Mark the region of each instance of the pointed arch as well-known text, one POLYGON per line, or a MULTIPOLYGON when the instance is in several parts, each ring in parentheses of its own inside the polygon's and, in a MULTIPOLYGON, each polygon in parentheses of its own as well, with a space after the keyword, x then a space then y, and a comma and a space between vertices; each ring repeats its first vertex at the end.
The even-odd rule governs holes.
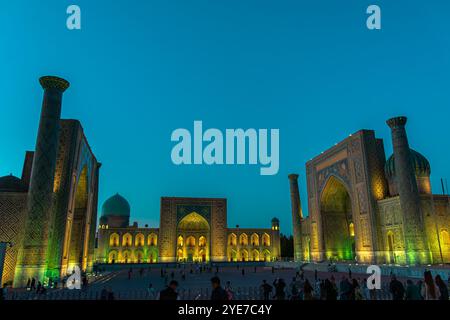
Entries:
POLYGON ((251 245, 254 246, 259 246, 259 235, 257 233, 253 233, 251 236, 251 245))
POLYGON ((115 233, 113 233, 110 235, 109 242, 109 246, 112 247, 118 247, 120 242, 119 238, 119 234, 115 233))

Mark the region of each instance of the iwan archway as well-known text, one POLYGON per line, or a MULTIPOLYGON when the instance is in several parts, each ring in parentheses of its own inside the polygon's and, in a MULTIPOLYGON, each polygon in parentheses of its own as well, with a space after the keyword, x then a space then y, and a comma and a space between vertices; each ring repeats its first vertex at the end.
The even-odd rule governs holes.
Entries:
POLYGON ((354 261, 356 256, 355 249, 355 237, 351 200, 349 193, 343 182, 335 176, 330 176, 324 187, 320 200, 320 213, 322 221, 323 233, 323 241, 325 256, 326 259, 336 261, 354 261))
POLYGON ((202 216, 195 212, 187 214, 183 219, 181 219, 177 227, 177 261, 182 262, 208 262, 210 259, 210 227, 208 221, 202 216))

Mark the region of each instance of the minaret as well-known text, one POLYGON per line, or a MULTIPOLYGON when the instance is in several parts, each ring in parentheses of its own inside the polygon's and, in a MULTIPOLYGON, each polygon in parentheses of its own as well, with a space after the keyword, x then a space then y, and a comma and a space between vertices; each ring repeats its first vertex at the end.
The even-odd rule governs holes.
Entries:
POLYGON ((430 258, 424 233, 424 224, 420 204, 420 200, 413 164, 411 160, 410 150, 405 127, 407 121, 406 117, 401 116, 389 119, 387 123, 391 130, 393 147, 395 172, 398 194, 399 192, 401 210, 403 219, 403 226, 405 242, 406 260, 407 264, 425 264, 430 262, 430 258))
POLYGON ((44 280, 47 263, 47 255, 48 237, 50 226, 50 221, 53 199, 53 191, 59 134, 62 97, 64 91, 69 87, 69 83, 65 80, 57 77, 50 76, 46 76, 39 79, 39 81, 44 90, 44 93, 39 126, 34 156, 27 203, 28 213, 24 234, 23 242, 19 251, 15 275, 14 286, 22 286, 27 279, 33 277, 38 281, 44 280))
POLYGON ((291 174, 288 176, 290 183, 290 191, 292 211, 293 232, 294 250, 294 261, 303 261, 302 243, 301 222, 303 217, 302 212, 299 191, 298 183, 298 179, 299 175, 297 174, 291 174))

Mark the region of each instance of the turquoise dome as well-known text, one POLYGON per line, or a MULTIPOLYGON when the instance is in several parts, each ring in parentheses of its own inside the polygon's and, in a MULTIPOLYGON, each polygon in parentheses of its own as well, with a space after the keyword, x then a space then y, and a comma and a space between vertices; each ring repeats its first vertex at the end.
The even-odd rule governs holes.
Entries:
POLYGON ((111 197, 104 202, 102 208, 102 217, 111 216, 116 216, 129 217, 130 215, 130 206, 127 200, 123 197, 117 193, 117 194, 111 197))
MULTIPOLYGON (((431 172, 430 165, 428 161, 423 155, 416 151, 410 148, 411 159, 416 176, 430 176, 431 172)), ((395 176, 395 158, 393 153, 386 162, 385 167, 385 172, 387 177, 390 178, 395 176)))

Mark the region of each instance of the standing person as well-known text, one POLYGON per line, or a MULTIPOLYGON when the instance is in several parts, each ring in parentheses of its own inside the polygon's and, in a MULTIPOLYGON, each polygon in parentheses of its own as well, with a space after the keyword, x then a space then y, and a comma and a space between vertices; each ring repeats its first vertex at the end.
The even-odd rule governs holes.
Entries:
POLYGON ((31 284, 31 280, 32 279, 28 278, 26 286, 27 291, 31 290, 30 289, 31 284))
POLYGON ((100 300, 107 300, 108 298, 108 291, 106 287, 104 287, 101 291, 100 296, 100 300))
POLYGON ((434 282, 432 275, 430 271, 425 271, 424 274, 424 281, 421 292, 424 299, 425 300, 437 300, 438 296, 438 290, 439 290, 434 282))
POLYGON ((242 276, 245 276, 245 268, 242 268, 242 272, 241 270, 242 276))
POLYGON ((133 273, 132 268, 130 268, 128 272, 128 280, 130 280, 132 275, 132 271, 133 273))
POLYGON ((392 295, 392 300, 403 300, 405 291, 403 284, 398 280, 397 280, 395 275, 393 274, 392 274, 389 288, 392 295))
POLYGON ((449 292, 447 286, 443 280, 442 279, 440 275, 436 275, 435 279, 437 287, 438 287, 439 291, 439 295, 438 299, 446 301, 449 300, 449 292))
POLYGON ((229 281, 226 282, 225 290, 227 294, 228 298, 228 300, 233 300, 234 296, 234 291, 231 285, 231 282, 229 281))
POLYGON ((364 278, 362 284, 361 283, 362 289, 362 295, 364 300, 371 300, 370 293, 370 291, 367 286, 367 280, 368 279, 364 278))
POLYGON ((406 290, 405 300, 423 300, 422 296, 421 295, 421 291, 419 286, 414 284, 412 280, 408 279, 407 281, 406 290))
POLYGON ((363 300, 363 294, 362 294, 360 285, 358 280, 357 279, 353 279, 352 282, 352 300, 363 300))
POLYGON ((33 291, 36 289, 36 282, 35 278, 32 278, 30 286, 30 290, 33 291))
POLYGON ((115 300, 115 296, 113 291, 111 287, 108 287, 107 294, 107 300, 111 301, 114 300, 115 300))
POLYGON ((316 268, 314 271, 314 279, 316 283, 318 279, 318 273, 316 268))
POLYGON ((326 279, 324 285, 325 295, 324 293, 325 299, 326 300, 337 300, 337 291, 335 285, 328 279, 326 279))
POLYGON ((289 287, 291 298, 289 299, 294 300, 299 300, 299 288, 297 287, 296 278, 294 277, 289 285, 289 287))
POLYGON ((40 294, 39 293, 41 292, 42 286, 42 284, 39 280, 38 283, 36 290, 36 293, 40 294))
POLYGON ((319 278, 315 279, 314 288, 314 296, 319 300, 321 300, 322 294, 323 283, 319 278))
POLYGON ((308 279, 306 279, 304 285, 303 296, 304 294, 304 300, 313 300, 313 296, 312 294, 313 292, 313 288, 310 283, 308 279))
POLYGON ((153 283, 150 283, 147 289, 149 299, 151 300, 155 300, 155 290, 152 284, 153 283))
POLYGON ((168 286, 167 287, 167 288, 161 291, 159 296, 159 300, 177 300, 178 296, 178 294, 176 290, 178 286, 178 282, 174 280, 172 280, 168 286))
POLYGON ((211 278, 212 290, 211 296, 211 300, 216 301, 226 301, 228 300, 228 296, 226 291, 221 287, 219 278, 215 276, 216 277, 211 278))
POLYGON ((0 289, 0 301, 2 301, 6 300, 7 293, 6 292, 6 284, 4 284, 2 289, 0 289))
POLYGON ((349 279, 352 279, 352 272, 350 266, 348 269, 348 275, 349 279))
POLYGON ((349 300, 351 296, 352 286, 348 279, 344 276, 342 276, 342 278, 339 284, 339 290, 340 300, 349 300))
POLYGON ((266 280, 263 280, 263 282, 261 286, 261 288, 263 292, 263 299, 266 300, 270 300, 270 294, 272 291, 273 290, 272 286, 267 283, 266 280))
POLYGON ((283 279, 276 279, 273 283, 273 284, 275 288, 275 296, 277 300, 284 300, 285 298, 285 290, 286 284, 283 279))

